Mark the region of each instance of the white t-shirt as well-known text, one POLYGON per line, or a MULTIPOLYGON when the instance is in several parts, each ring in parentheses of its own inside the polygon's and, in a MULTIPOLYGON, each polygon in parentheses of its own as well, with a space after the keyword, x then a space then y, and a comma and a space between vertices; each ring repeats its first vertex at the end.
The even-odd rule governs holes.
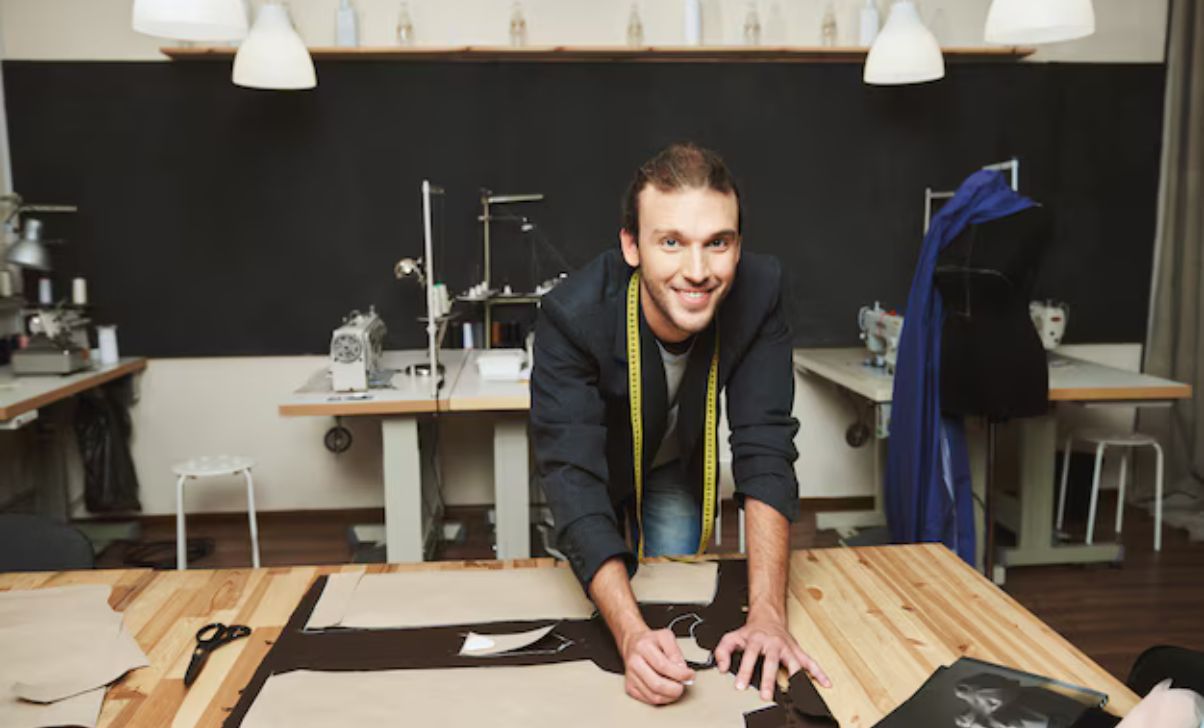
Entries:
POLYGON ((674 354, 666 350, 658 340, 657 344, 664 367, 667 392, 668 413, 666 431, 655 456, 652 466, 656 468, 672 462, 680 457, 680 447, 676 432, 679 411, 678 398, 681 383, 685 374, 692 345, 682 354, 674 354))

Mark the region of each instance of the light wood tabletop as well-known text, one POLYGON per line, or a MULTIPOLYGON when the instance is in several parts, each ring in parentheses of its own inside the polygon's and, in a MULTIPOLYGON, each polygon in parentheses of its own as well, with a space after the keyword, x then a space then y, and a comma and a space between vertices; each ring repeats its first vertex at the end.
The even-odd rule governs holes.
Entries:
MULTIPOLYGON (((1109 709, 1122 716, 1138 698, 1068 642, 942 546, 927 544, 855 549, 804 550, 792 554, 788 603, 789 627, 804 648, 822 664, 835 685, 820 692, 844 728, 868 728, 913 693, 935 668, 965 655, 1056 678, 1105 692, 1110 696, 1109 709)), ((99 724, 100 728, 220 726, 313 580, 324 573, 365 570, 376 572, 435 569, 552 567, 550 559, 507 561, 183 571, 116 570, 0 574, 0 590, 101 583, 114 587, 110 600, 149 658, 151 666, 132 672, 108 690, 99 724), (197 629, 213 621, 251 625, 253 634, 215 651, 193 686, 186 691, 182 683, 197 629)))
POLYGON ((0 422, 10 419, 28 411, 40 408, 127 375, 139 372, 147 368, 147 359, 143 357, 123 357, 115 364, 106 365, 66 375, 47 374, 41 375, 18 375, 11 378, 5 377, 0 382, 0 422))

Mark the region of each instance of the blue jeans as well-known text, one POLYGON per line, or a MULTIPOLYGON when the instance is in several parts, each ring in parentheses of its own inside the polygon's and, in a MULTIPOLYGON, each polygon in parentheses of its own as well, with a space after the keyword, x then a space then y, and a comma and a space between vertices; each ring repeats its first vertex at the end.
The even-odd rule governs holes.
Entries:
MULTIPOLYGON (((675 461, 653 470, 646 476, 643 495, 643 524, 645 531, 644 557, 696 554, 701 534, 701 507, 694 495, 694 490, 686 485, 684 470, 681 461, 675 461)), ((638 544, 638 527, 632 514, 631 530, 638 544)))

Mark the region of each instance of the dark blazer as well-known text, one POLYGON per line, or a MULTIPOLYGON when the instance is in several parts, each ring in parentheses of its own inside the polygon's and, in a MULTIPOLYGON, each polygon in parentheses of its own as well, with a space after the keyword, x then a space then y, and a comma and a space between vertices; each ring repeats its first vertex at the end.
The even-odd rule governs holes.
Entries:
MULTIPOLYGON (((622 534, 622 512, 634 501, 632 441, 629 410, 625 324, 626 289, 633 271, 615 248, 599 256, 543 297, 535 336, 530 425, 538 475, 555 519, 557 544, 586 588, 603 562, 621 556, 633 575, 638 564, 622 534)), ((798 456, 793 440, 799 425, 792 415, 793 387, 791 336, 783 308, 783 272, 776 258, 743 251, 734 282, 716 317, 720 334, 719 386, 725 389, 737 500, 751 495, 794 520, 798 509, 797 483, 792 463, 798 456)), ((706 380, 716 334, 714 321, 693 345, 679 395, 678 435, 689 481, 701 493, 706 380)), ((644 473, 648 473, 667 426, 667 390, 663 366, 655 338, 640 314, 644 439, 644 473)))

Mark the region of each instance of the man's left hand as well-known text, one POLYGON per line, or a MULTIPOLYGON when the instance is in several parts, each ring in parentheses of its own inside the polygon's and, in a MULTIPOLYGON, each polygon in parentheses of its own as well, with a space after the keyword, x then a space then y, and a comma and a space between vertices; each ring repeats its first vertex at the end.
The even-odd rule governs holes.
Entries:
POLYGON ((816 662, 803 651, 786 628, 784 620, 773 616, 751 614, 745 626, 725 635, 716 647, 715 656, 718 668, 725 673, 729 670, 733 651, 739 649, 744 651, 736 679, 736 688, 742 690, 749 686, 758 656, 764 658, 761 674, 760 697, 767 702, 772 699, 779 666, 785 664, 790 675, 804 669, 823 687, 831 687, 830 680, 816 662))

